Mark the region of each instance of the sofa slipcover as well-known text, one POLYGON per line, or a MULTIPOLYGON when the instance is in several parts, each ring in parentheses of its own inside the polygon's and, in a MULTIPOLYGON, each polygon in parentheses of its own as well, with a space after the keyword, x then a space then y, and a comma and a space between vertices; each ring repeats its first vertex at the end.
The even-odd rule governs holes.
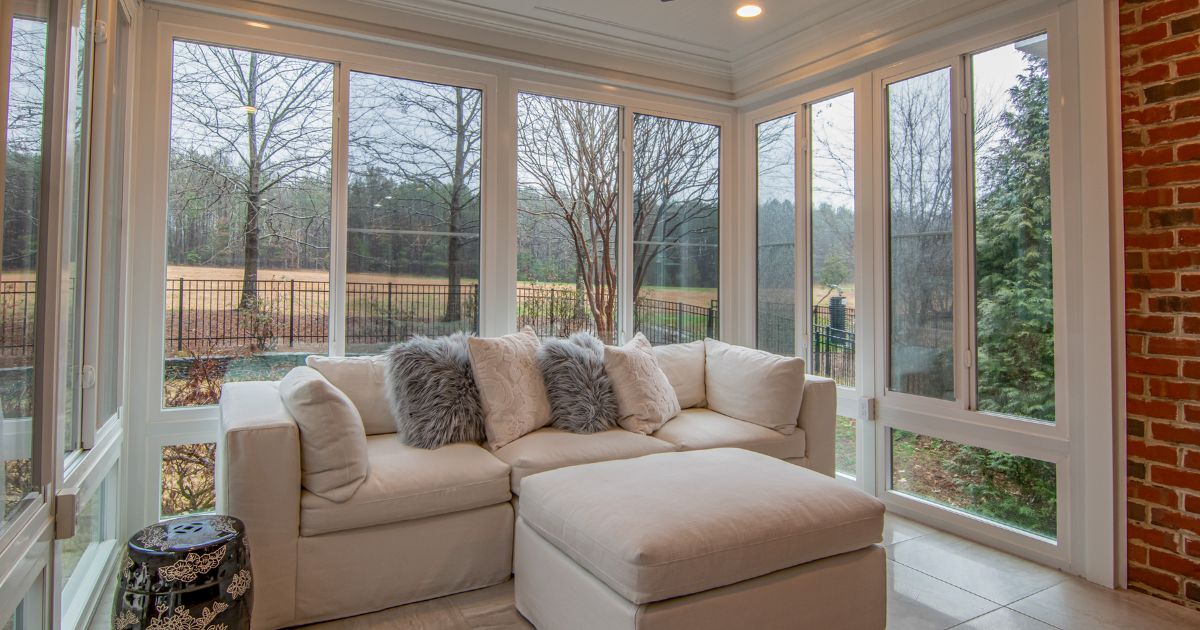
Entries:
POLYGON ((653 437, 676 445, 680 451, 688 451, 724 447, 736 447, 791 461, 804 460, 806 444, 804 429, 796 429, 791 435, 785 435, 777 431, 744 421, 705 408, 693 408, 684 410, 655 433, 653 437))
POLYGON ((725 586, 824 558, 865 548, 882 541, 884 506, 879 500, 833 479, 792 464, 741 449, 724 448, 700 451, 668 453, 555 470, 525 478, 519 516, 530 528, 631 603, 644 604, 725 586))
POLYGON ((466 443, 453 444, 433 450, 420 449, 403 444, 396 434, 368 436, 367 445, 370 470, 365 481, 348 501, 336 503, 306 491, 302 494, 300 504, 300 534, 307 536, 422 518, 507 502, 511 497, 509 490, 509 466, 478 445, 466 443))
POLYGON ((511 466, 511 486, 513 494, 520 495, 521 480, 530 475, 567 466, 611 460, 632 458, 651 454, 675 451, 675 445, 652 437, 616 428, 603 432, 587 435, 575 434, 549 427, 529 434, 495 451, 495 456, 511 466))

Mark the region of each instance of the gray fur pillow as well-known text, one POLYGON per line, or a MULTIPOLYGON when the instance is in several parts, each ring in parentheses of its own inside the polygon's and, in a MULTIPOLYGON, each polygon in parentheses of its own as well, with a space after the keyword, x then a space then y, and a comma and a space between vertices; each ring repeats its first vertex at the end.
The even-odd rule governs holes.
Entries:
POLYGON ((431 338, 416 336, 389 349, 385 354, 387 361, 386 379, 388 395, 400 437, 406 444, 420 448, 431 449, 457 442, 482 442, 485 438, 482 409, 479 393, 472 374, 466 334, 457 333, 447 337, 431 338))
POLYGON ((572 433, 587 434, 600 432, 616 426, 618 418, 618 406, 609 378, 604 368, 604 345, 588 332, 574 333, 569 339, 546 339, 537 351, 537 359, 542 372, 551 408, 552 426, 572 433))

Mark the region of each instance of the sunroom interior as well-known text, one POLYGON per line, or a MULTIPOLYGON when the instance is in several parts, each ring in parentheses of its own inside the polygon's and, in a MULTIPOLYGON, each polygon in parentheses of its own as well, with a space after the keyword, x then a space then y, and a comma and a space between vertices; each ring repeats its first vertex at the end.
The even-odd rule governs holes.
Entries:
MULTIPOLYGON (((1155 392, 1127 358, 1130 331, 1126 272, 1143 264, 1130 256, 1129 175, 1122 170, 1125 71, 1159 39, 1172 42, 1195 8, 1109 0, 759 0, 516 0, 3 0, 4 201, 0 277, 0 455, 5 467, 0 533, 0 616, 8 628, 120 626, 112 616, 131 535, 167 518, 223 512, 221 394, 226 383, 280 380, 312 356, 371 357, 415 336, 501 337, 528 327, 545 340, 584 331, 615 347, 641 336, 656 346, 714 339, 804 361, 804 372, 836 382, 835 478, 887 506, 888 627, 983 627, 1186 627, 1200 623, 1200 466, 1200 430, 1142 440, 1142 414, 1174 427, 1195 418, 1200 372, 1178 367, 1196 348, 1175 351, 1172 390, 1155 392), (1029 582, 1020 594, 973 588, 972 572, 941 574, 929 557, 957 555, 977 560, 993 581, 1029 582), (1152 40, 1125 34, 1172 24, 1152 40)), ((410 627, 475 627, 457 599, 437 609, 436 599, 342 622, 410 627)), ((490 593, 494 627, 526 627, 506 582, 490 593)), ((1159 337, 1195 345, 1184 305, 1159 337)), ((1169 226, 1167 250, 1186 255, 1183 231, 1196 217, 1169 226)))

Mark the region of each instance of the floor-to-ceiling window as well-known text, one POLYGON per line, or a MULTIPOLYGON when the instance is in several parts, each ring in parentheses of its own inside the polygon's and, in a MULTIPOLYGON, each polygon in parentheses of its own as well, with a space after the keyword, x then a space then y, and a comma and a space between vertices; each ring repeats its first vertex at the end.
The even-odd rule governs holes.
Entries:
MULTIPOLYGON (((998 426, 1016 428, 1021 419, 1053 423, 1056 419, 1055 299, 1051 179, 1048 37, 1041 34, 964 56, 957 64, 887 85, 890 212, 890 337, 889 390, 954 402, 958 407, 997 417, 998 426), (967 160, 962 202, 954 202, 952 96, 955 84, 963 85, 968 95, 962 134, 967 160), (965 243, 965 254, 954 255, 955 242, 965 243), (954 281, 956 265, 966 269, 962 280, 954 281), (955 325, 967 331, 955 341, 955 325)), ((1052 462, 895 428, 890 430, 891 487, 895 490, 1052 539, 1058 535, 1058 489, 1056 465, 1052 462)))
MULTIPOLYGON (((331 156, 333 145, 333 64, 252 50, 178 40, 173 45, 164 310, 162 406, 169 408, 216 404, 224 382, 279 378, 309 355, 328 352, 331 219, 331 156)), ((216 444, 209 442, 163 447, 161 512, 164 516, 213 509, 215 498, 212 480, 216 444)))

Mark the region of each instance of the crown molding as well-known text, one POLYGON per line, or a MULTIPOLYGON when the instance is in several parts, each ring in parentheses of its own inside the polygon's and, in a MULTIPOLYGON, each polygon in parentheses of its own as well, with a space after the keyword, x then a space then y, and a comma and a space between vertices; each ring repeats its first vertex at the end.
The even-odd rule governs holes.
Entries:
POLYGON ((461 27, 471 27, 576 49, 582 52, 622 57, 654 66, 672 66, 726 81, 732 81, 730 53, 698 42, 665 37, 625 25, 620 25, 562 10, 540 7, 542 11, 566 18, 574 24, 569 26, 552 23, 509 11, 489 8, 455 0, 348 0, 352 4, 367 5, 455 24, 461 27), (595 25, 605 25, 630 32, 630 36, 620 36, 596 30, 595 25))

